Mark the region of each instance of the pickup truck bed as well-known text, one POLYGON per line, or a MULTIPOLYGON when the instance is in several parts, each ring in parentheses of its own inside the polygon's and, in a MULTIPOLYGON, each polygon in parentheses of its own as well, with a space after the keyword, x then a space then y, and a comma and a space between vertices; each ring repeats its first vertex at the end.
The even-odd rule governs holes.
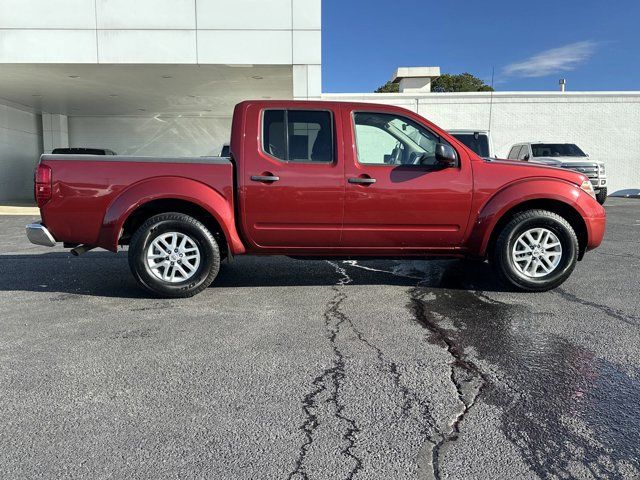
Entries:
POLYGON ((120 230, 124 225, 124 219, 140 206, 159 199, 167 198, 167 192, 174 200, 187 199, 192 203, 199 188, 197 204, 208 211, 211 207, 206 199, 214 193, 225 202, 225 208, 217 210, 227 215, 226 220, 233 222, 234 195, 233 190, 233 166, 229 158, 215 157, 151 157, 63 155, 42 155, 41 164, 51 167, 55 172, 54 190, 46 209, 42 209, 42 219, 54 238, 66 239, 67 243, 84 244, 116 251, 120 240, 120 230), (87 178, 87 171, 91 172, 90 179, 87 178))
POLYGON ((216 277, 220 261, 242 254, 336 257, 488 256, 509 285, 528 290, 545 290, 563 283, 586 251, 599 245, 604 234, 605 212, 593 198, 593 189, 586 176, 564 169, 524 163, 482 159, 446 132, 412 112, 391 106, 332 102, 248 101, 235 107, 229 157, 162 158, 113 156, 43 155, 36 173, 35 194, 44 224, 27 228, 31 241, 47 245, 53 241, 79 247, 76 254, 98 246, 116 252, 121 245, 128 245, 132 273, 144 287, 161 296, 190 296, 202 290, 216 277))

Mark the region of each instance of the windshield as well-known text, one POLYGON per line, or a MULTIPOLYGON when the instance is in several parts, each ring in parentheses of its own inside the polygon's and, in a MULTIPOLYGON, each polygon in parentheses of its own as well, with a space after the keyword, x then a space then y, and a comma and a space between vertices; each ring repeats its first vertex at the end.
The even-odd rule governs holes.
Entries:
POLYGON ((405 143, 409 143, 412 150, 430 154, 431 156, 435 155, 435 146, 437 142, 436 137, 420 130, 415 126, 407 122, 403 119, 396 118, 388 122, 387 129, 394 137, 404 140, 405 143))
POLYGON ((453 136, 481 157, 490 157, 489 149, 488 140, 487 136, 482 134, 478 134, 476 139, 476 134, 472 133, 466 134, 453 134, 453 136))
POLYGON ((532 144, 531 146, 533 154, 533 157, 553 157, 557 156, 570 157, 585 157, 586 155, 577 145, 573 144, 532 144))

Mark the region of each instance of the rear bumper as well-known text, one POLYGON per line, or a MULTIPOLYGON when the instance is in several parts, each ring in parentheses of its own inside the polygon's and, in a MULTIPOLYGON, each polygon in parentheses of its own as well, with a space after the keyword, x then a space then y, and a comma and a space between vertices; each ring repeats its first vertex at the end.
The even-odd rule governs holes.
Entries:
POLYGON ((51 247, 55 246, 56 242, 54 238, 45 226, 41 224, 37 223, 38 224, 30 224, 26 226, 26 233, 27 237, 31 243, 38 245, 44 246, 51 247))

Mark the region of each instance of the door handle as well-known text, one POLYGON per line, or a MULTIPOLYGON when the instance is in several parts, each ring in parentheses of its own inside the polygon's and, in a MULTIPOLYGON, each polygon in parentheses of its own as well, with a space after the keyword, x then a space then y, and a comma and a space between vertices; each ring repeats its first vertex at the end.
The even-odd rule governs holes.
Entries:
POLYGON ((353 184, 360 184, 367 185, 376 183, 376 179, 372 178, 362 177, 356 177, 354 178, 350 178, 348 179, 348 183, 353 184))
POLYGON ((275 182, 280 180, 280 177, 276 176, 268 175, 255 175, 250 177, 252 181, 259 182, 275 182))

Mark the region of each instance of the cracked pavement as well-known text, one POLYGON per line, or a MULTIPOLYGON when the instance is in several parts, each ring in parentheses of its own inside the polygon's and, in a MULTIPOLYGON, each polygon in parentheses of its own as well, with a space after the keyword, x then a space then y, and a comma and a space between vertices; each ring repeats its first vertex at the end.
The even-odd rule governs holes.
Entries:
POLYGON ((0 478, 123 477, 350 479, 639 478, 640 466, 640 204, 638 200, 610 199, 608 230, 603 247, 588 254, 567 283, 553 292, 533 294, 507 292, 497 284, 488 264, 460 260, 408 261, 298 261, 285 258, 240 258, 223 268, 213 287, 191 300, 147 299, 129 274, 125 255, 96 251, 74 259, 61 249, 46 249, 27 244, 22 228, 31 218, 0 216, 0 478))

